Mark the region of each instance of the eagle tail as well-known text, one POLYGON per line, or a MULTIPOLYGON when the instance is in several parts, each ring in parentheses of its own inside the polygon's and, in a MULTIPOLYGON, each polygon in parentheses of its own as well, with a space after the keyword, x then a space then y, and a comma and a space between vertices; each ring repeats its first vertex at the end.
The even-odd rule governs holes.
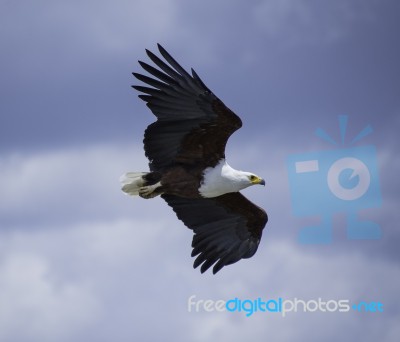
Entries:
POLYGON ((146 181, 144 177, 146 176, 147 172, 128 172, 121 176, 120 179, 121 187, 122 191, 131 196, 139 195, 139 190, 145 185, 146 181))

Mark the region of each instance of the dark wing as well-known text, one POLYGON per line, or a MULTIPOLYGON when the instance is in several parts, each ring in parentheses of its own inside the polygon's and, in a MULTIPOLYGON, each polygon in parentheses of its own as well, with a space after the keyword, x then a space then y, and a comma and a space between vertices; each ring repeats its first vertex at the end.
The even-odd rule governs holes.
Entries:
POLYGON ((192 76, 184 70, 168 53, 162 46, 158 44, 159 50, 166 63, 147 49, 147 54, 158 69, 143 62, 139 61, 140 65, 153 77, 149 77, 138 73, 132 73, 136 78, 150 86, 132 86, 137 90, 143 93, 139 97, 148 103, 147 105, 158 119, 155 123, 149 125, 145 132, 144 143, 145 152, 150 162, 150 170, 159 171, 173 164, 178 163, 203 166, 215 166, 221 158, 225 157, 224 153, 227 140, 234 131, 241 127, 241 119, 222 103, 204 84, 192 68, 192 76))
POLYGON ((251 202, 239 192, 235 192, 212 198, 188 199, 170 195, 161 195, 173 209, 179 219, 183 221, 185 225, 194 231, 192 256, 198 255, 194 263, 194 268, 201 265, 201 272, 203 273, 214 264, 213 273, 217 273, 222 267, 236 262, 243 258, 249 258, 253 256, 257 250, 262 235, 262 231, 268 220, 268 217, 265 211, 251 202))

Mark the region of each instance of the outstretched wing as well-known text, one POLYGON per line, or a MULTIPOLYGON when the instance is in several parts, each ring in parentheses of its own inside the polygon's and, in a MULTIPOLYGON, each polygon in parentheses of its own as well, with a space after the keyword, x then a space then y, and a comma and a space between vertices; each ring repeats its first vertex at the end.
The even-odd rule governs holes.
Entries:
POLYGON ((148 56, 158 69, 143 62, 139 61, 140 64, 152 77, 136 73, 132 75, 149 86, 132 86, 142 93, 139 97, 145 101, 158 120, 146 129, 144 139, 144 148, 152 171, 159 171, 175 163, 204 166, 215 166, 221 158, 225 157, 225 146, 230 135, 242 125, 240 118, 224 105, 204 84, 192 68, 192 76, 178 64, 159 43, 158 48, 165 62, 150 51, 146 50, 148 56))
POLYGON ((213 273, 217 273, 222 267, 236 262, 243 258, 249 258, 253 256, 257 250, 262 235, 262 231, 268 221, 268 217, 265 211, 251 202, 239 192, 235 192, 212 198, 188 199, 170 195, 161 195, 173 209, 179 218, 188 227, 194 231, 192 256, 197 256, 194 263, 194 268, 201 266, 201 272, 203 273, 214 264, 213 273))

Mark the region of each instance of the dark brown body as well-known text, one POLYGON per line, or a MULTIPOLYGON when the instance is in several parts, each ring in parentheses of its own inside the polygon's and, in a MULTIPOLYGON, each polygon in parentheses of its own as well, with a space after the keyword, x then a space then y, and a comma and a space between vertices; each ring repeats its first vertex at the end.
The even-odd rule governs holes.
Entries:
POLYGON ((154 195, 165 194, 174 195, 186 198, 202 198, 198 190, 201 185, 203 172, 200 168, 177 165, 169 168, 162 173, 158 172, 152 172, 143 177, 146 181, 146 185, 152 185, 160 182, 161 186, 156 189, 154 195))

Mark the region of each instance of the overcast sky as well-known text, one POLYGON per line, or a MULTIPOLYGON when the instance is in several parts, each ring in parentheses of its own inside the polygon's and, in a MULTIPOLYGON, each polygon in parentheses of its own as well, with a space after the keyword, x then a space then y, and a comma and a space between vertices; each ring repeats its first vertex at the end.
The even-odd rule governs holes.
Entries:
POLYGON ((400 5, 396 0, 330 0, 185 1, 181 0, 53 1, 14 1, 0 0, 0 341, 107 341, 160 340, 193 341, 225 340, 314 341, 399 341, 400 333, 399 207, 400 52, 398 37, 400 5), (147 200, 127 197, 120 191, 118 179, 123 172, 148 170, 142 147, 143 130, 155 119, 130 85, 137 83, 130 72, 141 72, 138 59, 148 61, 144 49, 155 51, 159 42, 186 68, 193 67, 210 89, 241 117, 245 126, 231 137, 226 156, 233 167, 254 172, 266 178, 266 187, 252 187, 243 193, 267 211, 270 217, 256 256, 225 268, 215 276, 192 269, 191 246, 192 234, 160 198, 147 200), (369 157, 377 162, 382 206, 358 211, 359 219, 377 222, 383 238, 371 241, 346 239, 347 211, 336 213, 330 219, 333 225, 332 243, 305 245, 297 240, 303 226, 320 223, 318 205, 313 217, 294 217, 286 162, 289 156, 318 151, 323 159, 325 151, 375 145, 377 154, 369 157), (197 300, 257 299, 348 300, 353 304, 362 301, 383 303, 384 312, 298 312, 285 316, 259 312, 247 318, 243 312, 188 312, 188 299, 194 294, 197 300), (340 144, 339 115, 349 115, 344 145, 340 144), (350 141, 369 124, 373 132, 351 146, 350 141), (339 144, 335 146, 313 134, 320 127, 339 144))

